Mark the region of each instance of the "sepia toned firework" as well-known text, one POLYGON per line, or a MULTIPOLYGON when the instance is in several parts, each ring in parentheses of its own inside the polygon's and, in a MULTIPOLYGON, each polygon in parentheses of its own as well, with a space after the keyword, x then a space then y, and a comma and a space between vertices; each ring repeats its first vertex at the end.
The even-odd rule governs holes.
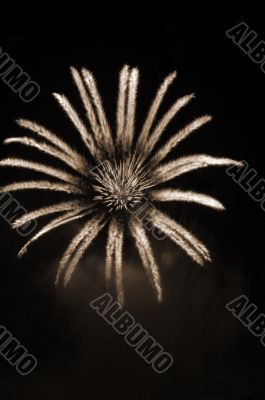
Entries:
POLYGON ((113 273, 115 278, 118 302, 123 303, 124 299, 122 270, 124 234, 127 226, 159 302, 163 298, 158 266, 154 256, 146 225, 146 221, 165 235, 179 246, 196 262, 201 265, 211 260, 208 249, 193 234, 157 208, 158 202, 192 202, 223 211, 224 207, 218 200, 204 194, 172 188, 161 188, 162 184, 188 172, 207 167, 236 165, 241 167, 241 163, 228 158, 219 158, 201 154, 190 155, 169 161, 164 161, 173 148, 192 133, 212 119, 207 114, 192 121, 160 145, 160 140, 168 124, 179 111, 192 100, 193 95, 187 95, 177 100, 161 118, 157 119, 160 105, 169 87, 177 76, 175 72, 166 77, 158 89, 140 132, 135 132, 136 103, 139 75, 138 68, 129 68, 126 64, 120 72, 116 116, 116 132, 112 132, 108 123, 96 82, 91 72, 84 68, 80 72, 71 67, 72 76, 78 90, 88 120, 84 123, 67 98, 63 95, 54 93, 55 98, 76 129, 84 145, 82 154, 51 131, 35 122, 23 119, 17 121, 18 125, 30 132, 31 136, 7 138, 3 143, 10 144, 15 143, 33 148, 57 159, 65 165, 65 169, 57 168, 44 164, 14 157, 0 160, 0 166, 28 169, 50 177, 50 179, 13 182, 1 188, 1 191, 40 190, 47 190, 66 193, 69 199, 62 202, 32 211, 15 220, 13 226, 17 228, 36 218, 52 215, 51 221, 42 227, 20 250, 19 256, 25 253, 30 245, 43 235, 58 227, 76 220, 84 220, 83 225, 70 242, 60 261, 55 282, 67 285, 73 274, 80 260, 92 242, 103 228, 107 228, 106 253, 106 279, 108 283, 113 273), (137 211, 144 202, 144 221, 137 217, 137 211))

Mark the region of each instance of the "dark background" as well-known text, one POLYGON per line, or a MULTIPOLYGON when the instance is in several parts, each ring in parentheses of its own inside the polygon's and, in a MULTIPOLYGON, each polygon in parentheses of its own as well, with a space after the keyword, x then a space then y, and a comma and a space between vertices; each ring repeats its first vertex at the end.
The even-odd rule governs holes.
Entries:
MULTIPOLYGON (((100 235, 81 262, 67 290, 57 289, 54 284, 57 265, 66 245, 79 227, 78 223, 55 230, 34 243, 23 259, 18 260, 15 255, 26 240, 13 231, 5 220, 1 219, 1 238, 0 321, 38 360, 38 367, 28 376, 22 377, 4 359, 0 358, 0 399, 103 399, 107 398, 168 399, 265 399, 264 372, 265 349, 255 337, 225 309, 225 304, 243 293, 258 306, 259 312, 265 312, 264 295, 265 278, 264 267, 264 213, 258 204, 226 174, 224 167, 192 172, 171 183, 215 196, 226 205, 226 212, 221 213, 195 205, 168 205, 167 211, 206 243, 215 261, 206 269, 201 269, 168 240, 153 244, 160 267, 164 296, 163 304, 157 305, 133 244, 126 241, 124 265, 126 308, 174 358, 174 365, 165 373, 158 376, 89 306, 89 301, 105 292, 104 271, 105 231, 100 235)), ((15 118, 22 117, 38 121, 78 147, 80 143, 77 133, 50 95, 54 91, 66 94, 81 113, 82 107, 69 72, 69 66, 87 67, 95 74, 110 122, 113 127, 119 70, 125 63, 139 67, 141 74, 138 102, 137 127, 141 125, 155 90, 165 76, 176 68, 179 75, 167 95, 160 112, 165 111, 177 97, 194 92, 197 96, 170 124, 165 135, 167 137, 193 118, 208 113, 214 116, 213 121, 192 135, 173 152, 172 156, 199 152, 245 160, 258 171, 258 177, 265 177, 263 137, 264 133, 264 97, 265 75, 225 34, 226 30, 243 20, 258 33, 260 39, 265 39, 264 23, 261 19, 262 9, 231 11, 231 6, 196 6, 189 4, 186 10, 178 8, 178 4, 145 14, 132 3, 123 3, 119 9, 92 11, 89 4, 81 6, 76 13, 69 6, 67 18, 64 9, 55 16, 52 8, 45 13, 42 5, 36 6, 35 15, 21 16, 19 24, 12 16, 2 17, 2 36, 0 45, 41 87, 40 95, 31 103, 25 104, 4 82, 0 81, 1 112, 0 125, 1 141, 6 137, 25 134, 14 123, 15 118)), ((15 197, 29 210, 55 202, 59 196, 54 193, 31 192, 15 193, 15 197)), ((14 154, 54 163, 52 159, 14 145, 0 146, 1 155, 14 154)), ((23 171, 8 169, 1 171, 1 184, 36 175, 23 171)))

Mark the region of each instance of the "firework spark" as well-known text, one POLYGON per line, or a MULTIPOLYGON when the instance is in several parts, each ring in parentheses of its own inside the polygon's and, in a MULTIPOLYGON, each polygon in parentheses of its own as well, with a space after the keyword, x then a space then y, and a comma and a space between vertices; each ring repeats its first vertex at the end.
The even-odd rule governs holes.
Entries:
POLYGON ((7 138, 3 143, 8 144, 15 143, 33 148, 59 160, 69 171, 32 161, 11 157, 0 161, 1 167, 14 167, 32 170, 53 178, 55 180, 38 180, 15 182, 2 187, 1 191, 36 190, 48 190, 68 193, 73 199, 35 210, 15 220, 13 226, 17 228, 33 219, 54 214, 59 214, 35 234, 20 250, 19 255, 25 253, 28 247, 41 236, 62 225, 78 219, 85 219, 85 223, 71 241, 61 259, 56 278, 56 283, 63 282, 65 286, 69 281, 79 261, 100 231, 108 224, 108 234, 106 248, 106 277, 107 283, 114 272, 118 299, 122 303, 124 299, 122 269, 124 231, 127 224, 158 301, 162 300, 162 292, 159 272, 148 236, 143 222, 136 218, 135 209, 148 198, 149 203, 144 212, 146 219, 178 245, 195 261, 201 265, 211 260, 209 250, 190 232, 156 208, 153 203, 171 201, 196 203, 222 211, 225 207, 217 200, 207 195, 173 188, 154 189, 159 185, 187 172, 206 167, 215 166, 241 165, 241 163, 228 158, 217 158, 202 154, 187 156, 168 162, 162 162, 173 148, 193 132, 212 119, 207 115, 196 119, 172 136, 163 146, 159 147, 159 141, 168 124, 181 109, 191 101, 193 94, 179 98, 156 123, 157 112, 166 93, 176 76, 175 72, 169 75, 158 89, 139 134, 135 134, 136 101, 139 78, 139 72, 137 68, 130 69, 126 64, 120 72, 116 117, 116 134, 113 135, 106 117, 95 79, 90 71, 83 68, 79 73, 75 68, 71 68, 72 77, 76 85, 86 113, 87 125, 83 122, 65 95, 54 93, 55 98, 77 130, 84 145, 84 154, 79 153, 55 134, 37 123, 22 119, 17 120, 18 125, 34 134, 34 138, 28 136, 7 138))

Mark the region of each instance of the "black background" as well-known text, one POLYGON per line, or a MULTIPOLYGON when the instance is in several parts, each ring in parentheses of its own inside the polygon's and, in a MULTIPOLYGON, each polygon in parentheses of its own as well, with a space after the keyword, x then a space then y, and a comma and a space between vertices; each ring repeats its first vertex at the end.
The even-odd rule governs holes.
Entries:
MULTIPOLYGON (((0 324, 5 325, 38 360, 38 367, 28 376, 22 377, 4 359, 0 358, 0 399, 102 399, 109 398, 170 399, 265 399, 264 360, 265 349, 255 337, 225 309, 225 304, 243 293, 258 306, 259 312, 265 312, 264 295, 265 280, 263 254, 264 242, 263 232, 265 215, 260 206, 229 177, 222 167, 190 173, 171 183, 215 196, 225 204, 227 211, 221 213, 195 205, 168 205, 167 211, 205 242, 211 251, 214 261, 207 269, 201 269, 168 240, 153 244, 160 268, 164 294, 163 304, 157 305, 133 244, 128 240, 125 248, 124 279, 127 310, 173 355, 175 362, 165 374, 157 375, 89 306, 89 301, 105 292, 104 273, 105 231, 100 235, 81 262, 68 288, 64 290, 55 288, 54 281, 58 261, 70 239, 79 227, 78 223, 57 230, 35 242, 23 259, 18 260, 16 254, 26 240, 13 231, 5 220, 0 220, 1 234, 0 324)), ((167 74, 176 69, 179 75, 166 97, 160 112, 166 110, 177 97, 194 92, 197 96, 169 125, 165 138, 193 118, 208 113, 214 116, 213 121, 192 135, 174 151, 174 156, 199 152, 245 160, 258 171, 258 178, 265 177, 263 162, 264 108, 265 74, 225 34, 226 30, 243 20, 256 31, 261 39, 265 39, 264 23, 261 19, 262 10, 232 11, 230 7, 188 5, 187 10, 161 4, 161 9, 145 14, 131 2, 109 11, 102 4, 100 11, 92 11, 89 4, 83 5, 73 12, 71 4, 67 18, 63 8, 55 17, 52 7, 46 14, 43 5, 36 6, 35 15, 21 15, 19 25, 12 16, 3 17, 1 46, 41 87, 40 95, 31 103, 25 104, 4 82, 0 82, 1 112, 0 125, 1 141, 6 137, 25 134, 14 123, 15 118, 22 117, 39 121, 78 147, 80 142, 77 134, 50 94, 54 92, 65 93, 79 110, 83 110, 69 72, 69 66, 87 67, 95 74, 110 122, 113 127, 119 70, 125 63, 140 68, 141 75, 138 102, 137 128, 141 125, 157 86, 167 74)), ((14 194, 23 206, 30 210, 56 201, 58 195, 36 192, 14 194)), ((9 154, 54 162, 36 152, 16 146, 0 146, 1 157, 9 154)), ((23 171, 8 169, 1 171, 1 184, 36 175, 23 171)))

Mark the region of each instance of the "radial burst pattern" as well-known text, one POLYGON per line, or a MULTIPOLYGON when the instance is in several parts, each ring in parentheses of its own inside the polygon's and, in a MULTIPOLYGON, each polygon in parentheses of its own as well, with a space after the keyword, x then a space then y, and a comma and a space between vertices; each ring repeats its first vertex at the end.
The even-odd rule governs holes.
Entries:
POLYGON ((106 259, 106 279, 108 283, 113 273, 115 277, 118 300, 122 303, 124 299, 122 270, 124 233, 127 226, 158 300, 162 300, 162 292, 159 270, 152 249, 149 237, 157 229, 162 234, 167 236, 186 252, 194 261, 201 265, 211 260, 209 251, 192 233, 157 209, 157 203, 171 201, 196 203, 222 211, 224 206, 217 200, 207 195, 174 188, 161 188, 161 184, 188 172, 210 166, 218 166, 241 165, 241 163, 228 158, 213 157, 203 154, 192 155, 165 162, 164 160, 176 145, 211 119, 208 115, 197 118, 173 135, 161 146, 159 142, 168 124, 179 111, 192 99, 193 95, 187 95, 177 100, 164 115, 157 119, 157 115, 161 102, 177 74, 173 72, 163 81, 156 94, 148 112, 142 128, 139 132, 135 132, 136 101, 139 78, 139 72, 137 68, 130 69, 127 65, 120 71, 116 118, 116 132, 111 132, 97 87, 96 82, 91 72, 83 68, 80 72, 71 67, 72 76, 79 93, 87 119, 85 124, 67 98, 63 95, 53 93, 55 98, 74 126, 79 134, 84 146, 82 154, 72 147, 51 131, 35 122, 20 118, 16 123, 29 132, 31 136, 7 138, 4 143, 9 144, 15 143, 33 148, 59 160, 66 168, 57 168, 44 164, 14 157, 9 157, 0 161, 2 167, 15 167, 28 169, 49 177, 49 180, 18 181, 1 188, 2 191, 34 190, 47 190, 67 193, 68 199, 62 202, 35 210, 15 220, 13 225, 17 228, 34 219, 52 215, 51 221, 42 227, 20 250, 19 255, 23 254, 31 244, 43 235, 58 227, 76 220, 84 220, 83 224, 69 244, 60 261, 55 283, 67 284, 80 260, 92 242, 103 228, 107 228, 106 259))

